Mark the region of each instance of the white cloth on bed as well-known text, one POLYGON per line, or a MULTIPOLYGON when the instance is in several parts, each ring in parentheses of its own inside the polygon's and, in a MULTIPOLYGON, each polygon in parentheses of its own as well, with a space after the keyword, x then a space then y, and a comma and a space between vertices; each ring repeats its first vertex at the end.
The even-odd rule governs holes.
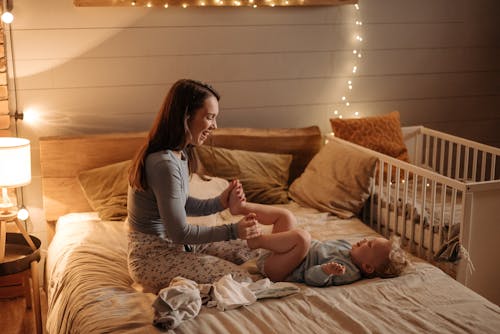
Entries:
POLYGON ((222 311, 234 309, 246 305, 253 304, 258 299, 282 297, 299 292, 299 288, 289 283, 273 283, 267 278, 251 283, 241 283, 234 280, 230 274, 227 274, 211 285, 207 284, 198 284, 191 280, 181 277, 177 277, 173 279, 169 286, 161 290, 158 295, 153 304, 155 314, 153 324, 164 329, 173 329, 177 327, 184 321, 195 317, 200 312, 202 304, 206 302, 208 307, 217 307, 218 310, 222 311))
POLYGON ((232 278, 231 274, 227 274, 214 283, 212 292, 213 300, 209 302, 210 306, 215 306, 222 311, 229 310, 254 303, 257 299, 254 293, 246 286, 236 281, 232 278))
POLYGON ((191 280, 180 277, 175 277, 168 287, 161 290, 158 295, 153 304, 153 306, 155 313, 153 324, 164 329, 173 329, 179 326, 183 320, 191 319, 199 313, 202 303, 197 283, 191 280))
POLYGON ((261 279, 255 282, 250 283, 246 282, 241 283, 234 280, 230 274, 223 277, 213 284, 212 299, 207 306, 217 306, 218 309, 222 311, 236 308, 254 303, 257 299, 272 298, 278 298, 290 295, 301 291, 298 287, 290 283, 282 282, 273 283, 267 278, 261 279))

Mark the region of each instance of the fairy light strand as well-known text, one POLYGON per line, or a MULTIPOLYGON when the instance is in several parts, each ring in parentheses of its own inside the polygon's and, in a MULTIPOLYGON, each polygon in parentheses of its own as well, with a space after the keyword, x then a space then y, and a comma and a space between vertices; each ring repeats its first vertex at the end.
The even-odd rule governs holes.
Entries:
MULTIPOLYGON (((361 117, 361 113, 357 110, 352 110, 350 99, 355 85, 354 77, 358 73, 360 60, 363 57, 362 50, 363 37, 362 30, 363 23, 360 17, 360 8, 359 4, 354 4, 355 13, 354 22, 355 27, 352 42, 353 40, 352 60, 351 77, 346 80, 341 92, 339 100, 333 108, 333 118, 357 118, 361 117)), ((329 115, 331 115, 330 111, 329 115)))

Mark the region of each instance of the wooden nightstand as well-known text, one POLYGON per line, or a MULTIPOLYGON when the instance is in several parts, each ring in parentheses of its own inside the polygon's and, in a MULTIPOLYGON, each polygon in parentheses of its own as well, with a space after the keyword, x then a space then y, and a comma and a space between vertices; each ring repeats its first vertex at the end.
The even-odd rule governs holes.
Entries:
POLYGON ((40 247, 41 243, 39 239, 28 234, 15 215, 0 213, 0 298, 10 298, 22 296, 26 297, 26 306, 33 309, 35 317, 36 334, 43 334, 42 325, 39 283, 38 262, 40 259, 40 247), (8 222, 15 222, 22 233, 6 233, 6 225, 8 222))

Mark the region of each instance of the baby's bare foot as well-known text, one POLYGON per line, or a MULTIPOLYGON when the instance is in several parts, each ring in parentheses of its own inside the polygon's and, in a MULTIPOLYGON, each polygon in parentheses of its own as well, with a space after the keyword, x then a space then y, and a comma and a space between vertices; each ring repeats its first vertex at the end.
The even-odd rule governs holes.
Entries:
POLYGON ((237 186, 232 189, 232 190, 229 195, 229 205, 230 213, 233 215, 237 215, 246 214, 247 212, 246 207, 245 209, 246 203, 246 199, 243 191, 241 186, 237 186))

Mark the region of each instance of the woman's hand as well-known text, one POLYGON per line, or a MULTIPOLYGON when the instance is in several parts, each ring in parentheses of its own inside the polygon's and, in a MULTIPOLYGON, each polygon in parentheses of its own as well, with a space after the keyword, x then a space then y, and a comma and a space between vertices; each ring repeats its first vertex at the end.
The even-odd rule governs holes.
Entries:
POLYGON ((329 275, 333 275, 337 276, 345 274, 346 269, 345 266, 336 262, 332 261, 321 265, 321 269, 327 274, 329 275))
POLYGON ((245 240, 256 238, 262 235, 262 232, 254 213, 250 213, 240 220, 238 224, 238 238, 245 240))
POLYGON ((244 205, 246 202, 246 197, 241 184, 239 180, 232 180, 227 188, 223 192, 220 197, 223 206, 230 209, 230 213, 233 215, 245 214, 244 205))

